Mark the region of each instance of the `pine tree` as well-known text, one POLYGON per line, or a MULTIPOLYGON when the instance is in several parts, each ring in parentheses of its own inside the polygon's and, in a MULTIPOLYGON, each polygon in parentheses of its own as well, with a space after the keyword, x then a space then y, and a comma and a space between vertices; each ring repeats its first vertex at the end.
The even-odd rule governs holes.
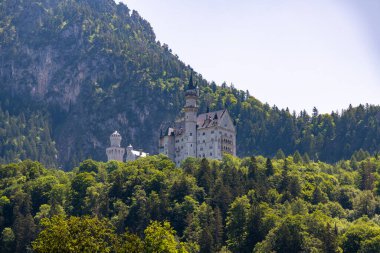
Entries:
POLYGON ((210 193, 209 192, 211 188, 212 175, 210 165, 207 159, 205 158, 204 157, 201 161, 199 172, 197 176, 199 185, 200 186, 204 188, 206 193, 210 193))
POLYGON ((297 163, 302 163, 302 161, 303 163, 302 158, 299 152, 298 151, 298 150, 294 153, 293 158, 294 163, 299 164, 297 163))
POLYGON ((250 162, 248 168, 248 179, 252 182, 256 180, 258 176, 258 167, 256 158, 253 155, 250 159, 250 162))
POLYGON ((302 156, 302 160, 303 160, 305 164, 309 164, 311 161, 310 162, 310 158, 308 154, 309 153, 304 153, 303 158, 302 156))
POLYGON ((268 177, 274 175, 274 170, 273 165, 270 158, 267 158, 266 163, 266 176, 268 177))
POLYGON ((285 155, 283 151, 281 150, 283 149, 279 149, 276 154, 275 158, 278 159, 285 159, 285 155))
POLYGON ((323 193, 318 186, 316 187, 315 187, 312 197, 312 203, 316 205, 316 204, 325 202, 326 200, 323 194, 323 193))
POLYGON ((333 228, 331 228, 330 223, 327 223, 324 233, 323 241, 324 251, 324 252, 329 253, 338 253, 339 251, 339 244, 338 240, 337 235, 333 228))

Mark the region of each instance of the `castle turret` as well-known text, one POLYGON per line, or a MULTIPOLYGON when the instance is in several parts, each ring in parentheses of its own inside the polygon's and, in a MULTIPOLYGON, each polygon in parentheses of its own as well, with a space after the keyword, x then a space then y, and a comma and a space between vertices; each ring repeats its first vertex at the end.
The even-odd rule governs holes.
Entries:
POLYGON ((122 138, 120 134, 116 131, 110 136, 110 140, 111 146, 105 150, 107 155, 108 161, 113 160, 119 161, 123 161, 123 157, 125 152, 125 149, 121 147, 121 142, 122 138))
POLYGON ((191 74, 188 86, 187 85, 185 93, 186 103, 184 108, 185 114, 185 141, 184 145, 186 149, 184 154, 184 158, 189 157, 197 157, 196 151, 197 151, 196 145, 197 135, 196 136, 197 131, 196 127, 197 123, 197 115, 198 109, 197 102, 198 96, 197 89, 193 82, 192 74, 191 74))

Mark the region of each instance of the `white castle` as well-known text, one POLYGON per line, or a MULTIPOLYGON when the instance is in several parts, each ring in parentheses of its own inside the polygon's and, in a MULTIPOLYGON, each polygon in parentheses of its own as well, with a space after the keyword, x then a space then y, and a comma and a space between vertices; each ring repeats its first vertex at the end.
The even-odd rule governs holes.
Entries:
POLYGON ((188 157, 206 158, 217 159, 222 159, 223 153, 228 153, 236 156, 236 129, 227 109, 211 112, 204 113, 198 115, 198 104, 197 106, 198 94, 197 87, 193 85, 192 75, 185 90, 186 102, 184 108, 185 115, 184 118, 171 124, 171 126, 161 129, 161 133, 159 141, 159 152, 166 155, 178 165, 188 157))
MULTIPOLYGON (((108 161, 114 160, 123 162, 124 160, 125 148, 121 148, 121 142, 122 138, 120 134, 116 131, 110 136, 110 140, 111 146, 105 150, 107 155, 108 161)), ((132 145, 129 145, 126 149, 127 152, 126 161, 133 161, 140 157, 145 157, 149 155, 148 153, 142 152, 142 150, 133 150, 133 149, 132 145)))

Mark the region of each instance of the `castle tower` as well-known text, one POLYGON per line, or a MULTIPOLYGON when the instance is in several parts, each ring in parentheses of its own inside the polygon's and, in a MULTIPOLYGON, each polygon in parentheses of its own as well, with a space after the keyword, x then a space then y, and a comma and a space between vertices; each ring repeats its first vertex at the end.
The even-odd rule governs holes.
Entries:
POLYGON ((127 152, 126 161, 131 161, 135 160, 135 155, 133 153, 133 147, 131 144, 126 148, 127 152))
POLYGON ((198 109, 197 102, 198 96, 197 89, 193 82, 192 74, 191 74, 188 86, 187 85, 185 93, 186 103, 184 108, 185 114, 185 120, 184 118, 185 126, 185 141, 184 145, 185 149, 183 154, 183 158, 190 157, 197 157, 197 145, 196 147, 197 141, 197 115, 198 109))
POLYGON ((123 157, 125 152, 125 149, 121 147, 121 142, 122 138, 120 134, 116 131, 110 136, 110 138, 111 146, 105 150, 107 155, 108 161, 114 160, 119 161, 123 161, 123 157))

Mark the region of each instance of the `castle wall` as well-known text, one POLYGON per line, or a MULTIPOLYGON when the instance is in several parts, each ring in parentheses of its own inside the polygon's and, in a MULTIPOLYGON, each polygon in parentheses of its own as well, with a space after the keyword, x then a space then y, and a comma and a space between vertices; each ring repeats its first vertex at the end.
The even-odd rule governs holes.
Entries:
POLYGON ((186 144, 185 144, 186 142, 184 134, 183 134, 176 136, 175 141, 175 158, 174 160, 177 166, 179 166, 182 160, 186 159, 185 158, 186 144))
POLYGON ((120 161, 121 161, 122 163, 125 152, 125 149, 120 147, 110 147, 106 149, 106 152, 108 160, 109 161, 113 160, 120 161))
POLYGON ((175 137, 171 135, 169 136, 164 136, 160 138, 159 151, 159 153, 163 154, 167 156, 172 160, 174 161, 175 157, 175 137))
POLYGON ((222 155, 220 147, 220 134, 218 128, 219 127, 212 127, 210 128, 203 128, 198 130, 197 137, 198 138, 197 143, 197 156, 198 158, 202 158, 221 159, 222 155))

